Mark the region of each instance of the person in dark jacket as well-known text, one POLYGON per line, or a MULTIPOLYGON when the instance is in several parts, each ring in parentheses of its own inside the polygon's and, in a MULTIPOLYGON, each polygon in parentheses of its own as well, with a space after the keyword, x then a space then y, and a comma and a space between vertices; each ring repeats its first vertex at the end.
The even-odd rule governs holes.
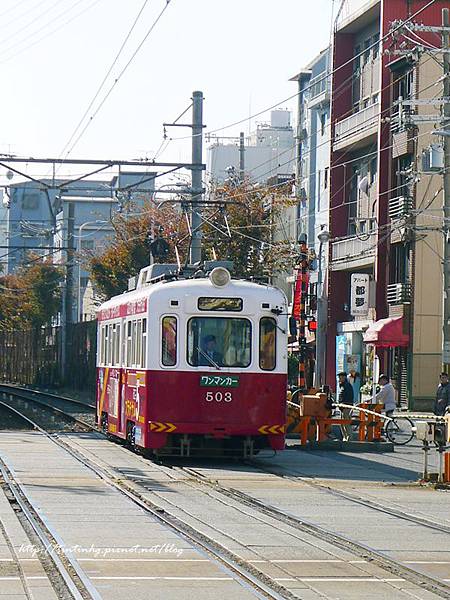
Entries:
MULTIPOLYGON (((354 394, 352 385, 348 381, 346 372, 340 372, 338 375, 338 403, 341 404, 353 405, 354 401, 354 394)), ((348 441, 350 437, 351 433, 351 425, 342 425, 341 429, 343 437, 343 441, 348 441)), ((343 419, 350 419, 351 415, 351 408, 341 408, 342 416, 343 419)))
POLYGON ((443 372, 440 376, 440 383, 437 389, 434 407, 434 414, 438 416, 443 416, 445 413, 447 407, 450 407, 450 391, 449 378, 448 374, 443 372))

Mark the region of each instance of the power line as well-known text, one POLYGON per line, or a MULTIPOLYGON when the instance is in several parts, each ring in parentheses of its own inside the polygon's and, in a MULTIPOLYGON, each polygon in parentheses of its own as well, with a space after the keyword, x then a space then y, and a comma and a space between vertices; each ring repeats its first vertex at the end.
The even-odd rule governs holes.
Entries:
MULTIPOLYGON (((10 61, 46 39, 66 26, 91 9, 102 0, 94 0, 92 3, 85 7, 80 11, 42 36, 21 48, 17 52, 5 57, 1 62, 5 63, 10 61)), ((37 30, 32 33, 27 37, 33 37, 41 31, 47 28, 52 23, 59 20, 70 12, 84 0, 80 0, 70 8, 49 21, 37 30)), ((24 39, 12 45, 2 52, 6 54, 18 46, 27 41, 27 39, 24 39)))
POLYGON ((115 87, 119 82, 149 37, 170 4, 171 0, 165 0, 166 4, 155 19, 143 38, 124 67, 120 72, 96 109, 89 119, 84 127, 76 138, 72 145, 66 153, 66 157, 71 153, 86 131, 109 97, 115 87))
POLYGON ((50 12, 59 4, 64 0, 55 0, 47 9, 41 12, 35 17, 25 25, 15 31, 10 35, 0 41, 0 45, 5 43, 13 38, 18 34, 28 29, 32 25, 38 21, 42 19, 43 16, 50 12))
MULTIPOLYGON (((323 81, 325 81, 331 76, 362 56, 368 51, 377 46, 401 29, 406 23, 410 22, 435 3, 438 0, 430 0, 430 2, 406 19, 400 24, 395 27, 376 42, 372 44, 345 62, 318 79, 308 86, 303 88, 302 92, 309 91, 314 86, 323 81)), ((209 135, 239 125, 264 114, 265 113, 276 108, 281 105, 295 98, 300 94, 298 92, 252 115, 218 128, 203 132, 204 135, 209 135)), ((182 136, 184 137, 173 138, 173 140, 178 140, 187 139, 191 136, 182 136)))
POLYGON ((119 49, 101 82, 81 118, 71 135, 68 141, 65 145, 59 155, 62 156, 74 138, 78 131, 98 97, 112 71, 119 59, 139 20, 149 1, 150 0, 144 0, 144 1, 125 37, 119 49))
MULTIPOLYGON (((7 28, 14 23, 19 20, 24 16, 28 15, 33 12, 41 6, 45 4, 46 0, 40 0, 33 7, 29 7, 23 12, 16 16, 12 19, 1 25, 6 28, 7 28)), ((23 0, 18 2, 15 6, 2 13, 2 15, 7 13, 16 8, 27 0, 23 0)))

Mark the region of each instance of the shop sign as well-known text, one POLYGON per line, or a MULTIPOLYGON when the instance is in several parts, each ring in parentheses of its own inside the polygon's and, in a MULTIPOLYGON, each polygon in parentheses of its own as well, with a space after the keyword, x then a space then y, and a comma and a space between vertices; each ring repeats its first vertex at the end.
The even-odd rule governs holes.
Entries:
POLYGON ((369 284, 370 278, 368 274, 351 274, 351 308, 350 312, 352 316, 367 316, 369 311, 369 284))

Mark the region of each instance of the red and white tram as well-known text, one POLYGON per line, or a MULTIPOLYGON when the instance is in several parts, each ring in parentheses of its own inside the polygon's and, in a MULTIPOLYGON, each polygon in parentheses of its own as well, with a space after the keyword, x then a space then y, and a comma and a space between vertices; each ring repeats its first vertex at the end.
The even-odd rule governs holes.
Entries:
POLYGON ((97 392, 98 425, 111 435, 127 440, 131 445, 160 454, 188 456, 198 454, 239 454, 249 456, 261 448, 283 449, 286 413, 287 357, 287 304, 285 294, 274 287, 233 279, 224 267, 215 267, 208 276, 183 280, 167 273, 173 265, 154 265, 140 272, 137 288, 105 302, 98 311, 97 392))

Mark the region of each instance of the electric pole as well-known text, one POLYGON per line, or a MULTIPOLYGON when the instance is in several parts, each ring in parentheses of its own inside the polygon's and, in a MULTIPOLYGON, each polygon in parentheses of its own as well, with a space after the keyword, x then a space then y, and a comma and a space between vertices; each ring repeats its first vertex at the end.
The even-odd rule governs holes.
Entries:
POLYGON ((444 240, 444 263, 443 267, 444 277, 443 324, 443 363, 448 367, 450 360, 450 241, 448 228, 450 224, 450 111, 450 104, 448 100, 450 96, 450 55, 448 51, 450 38, 449 31, 450 24, 448 7, 442 10, 442 23, 443 27, 442 34, 443 64, 444 71, 443 76, 443 107, 442 111, 443 119, 443 129, 449 133, 443 136, 444 156, 444 170, 443 177, 444 199, 444 230, 446 234, 444 240))
POLYGON ((61 320, 61 337, 60 341, 61 347, 61 376, 63 381, 65 380, 67 363, 68 335, 69 326, 73 321, 73 282, 74 244, 75 210, 73 202, 68 202, 67 228, 66 247, 66 273, 65 282, 63 288, 63 294, 61 320))
POLYGON ((240 132, 239 145, 239 155, 240 175, 239 173, 240 182, 242 183, 244 182, 245 174, 245 143, 244 132, 240 132))
POLYGON ((192 131, 192 164, 191 168, 192 176, 192 198, 191 221, 192 237, 190 251, 190 263, 195 264, 201 262, 202 256, 202 234, 201 227, 202 223, 201 210, 200 206, 202 198, 202 157, 203 135, 203 93, 200 91, 193 92, 192 131))

